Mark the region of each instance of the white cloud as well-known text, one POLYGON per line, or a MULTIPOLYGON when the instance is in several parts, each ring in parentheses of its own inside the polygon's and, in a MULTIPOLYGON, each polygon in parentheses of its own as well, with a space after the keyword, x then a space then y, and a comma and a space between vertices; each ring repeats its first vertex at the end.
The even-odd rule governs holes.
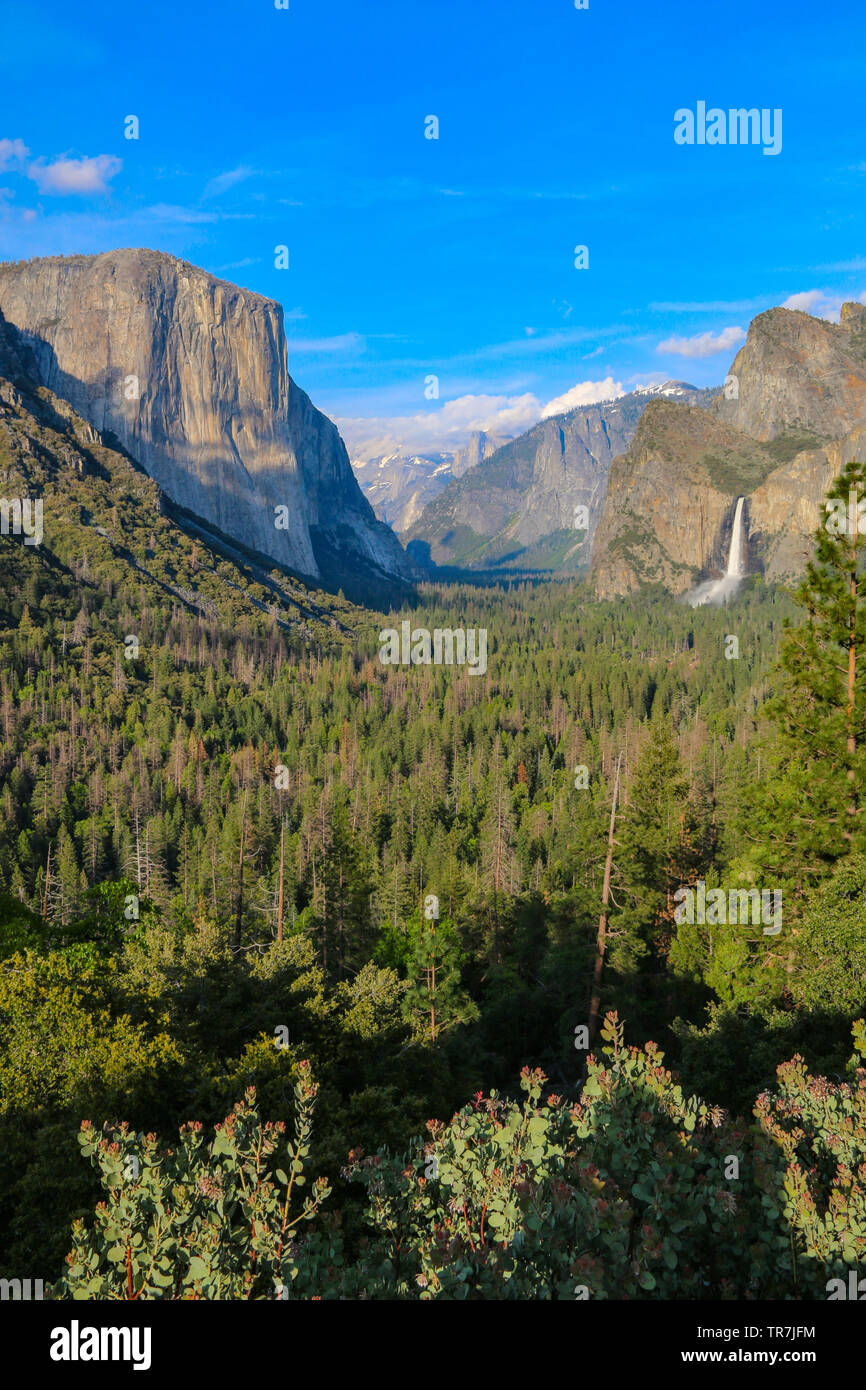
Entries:
POLYGON ((652 388, 664 385, 669 379, 664 373, 651 373, 648 375, 634 375, 628 378, 629 388, 632 391, 646 391, 652 388))
POLYGON ((29 155, 29 151, 25 144, 19 139, 12 140, 4 138, 0 140, 0 171, 20 167, 29 155))
POLYGON ((745 340, 746 334, 742 327, 732 326, 724 329, 717 335, 707 332, 690 337, 672 336, 658 344, 656 351, 680 356, 692 359, 703 359, 725 352, 730 352, 745 340))
POLYGON ((261 258, 246 257, 240 260, 220 265, 215 267, 215 271, 221 272, 246 268, 252 265, 259 263, 261 258))
POLYGON ((614 399, 625 394, 623 385, 609 376, 602 381, 587 381, 577 384, 568 391, 547 403, 542 412, 542 419, 571 410, 581 406, 614 399))
POLYGON ((100 155, 92 158, 85 157, 78 159, 62 157, 49 164, 39 161, 31 164, 27 172, 29 178, 36 182, 41 193, 61 196, 74 195, 105 194, 109 192, 109 182, 121 169, 122 161, 114 156, 100 155))
POLYGON ((466 395, 444 403, 441 408, 406 416, 340 419, 336 421, 353 457, 367 458, 400 450, 415 453, 451 452, 465 445, 474 430, 512 437, 530 427, 540 416, 541 404, 532 393, 521 396, 466 395))
MULTIPOLYGON (((822 290, 814 289, 790 295, 784 302, 782 307, 791 310, 798 310, 832 322, 839 322, 841 305, 853 297, 849 294, 843 295, 830 293, 822 290)), ((859 303, 866 303, 866 292, 858 296, 859 303)))
POLYGON ((354 459, 367 459, 400 451, 425 455, 454 451, 466 445, 472 433, 480 431, 506 439, 514 437, 530 428, 540 420, 571 409, 624 394, 622 386, 609 377, 601 382, 585 381, 546 404, 531 392, 513 396, 468 394, 444 403, 440 409, 393 417, 343 418, 336 421, 354 459))
POLYGON ((822 308, 826 310, 831 304, 830 297, 820 290, 809 290, 811 291, 800 292, 790 296, 783 302, 782 307, 786 309, 805 312, 813 315, 822 308))

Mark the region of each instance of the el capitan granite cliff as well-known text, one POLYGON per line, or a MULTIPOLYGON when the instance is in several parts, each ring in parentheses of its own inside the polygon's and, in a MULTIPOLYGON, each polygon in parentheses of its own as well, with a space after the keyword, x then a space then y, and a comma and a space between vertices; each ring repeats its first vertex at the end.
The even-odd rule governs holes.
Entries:
POLYGON ((0 265, 0 310, 31 350, 42 383, 67 402, 110 443, 117 443, 152 476, 172 502, 243 546, 330 587, 356 588, 363 581, 406 584, 412 569, 393 532, 377 519, 356 482, 340 432, 289 376, 282 308, 277 302, 225 282, 173 256, 135 248, 90 256, 51 257, 0 265))

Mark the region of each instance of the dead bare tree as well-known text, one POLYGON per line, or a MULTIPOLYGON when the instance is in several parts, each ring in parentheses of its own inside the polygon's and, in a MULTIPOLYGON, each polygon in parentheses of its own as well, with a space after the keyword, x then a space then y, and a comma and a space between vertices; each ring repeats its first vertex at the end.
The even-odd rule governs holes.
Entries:
POLYGON ((622 751, 617 760, 608 836, 608 843, 603 882, 602 907, 598 926, 589 1017, 589 1048, 593 1043, 597 1031, 601 1000, 601 985, 606 943, 607 926, 617 807, 619 792, 622 751))

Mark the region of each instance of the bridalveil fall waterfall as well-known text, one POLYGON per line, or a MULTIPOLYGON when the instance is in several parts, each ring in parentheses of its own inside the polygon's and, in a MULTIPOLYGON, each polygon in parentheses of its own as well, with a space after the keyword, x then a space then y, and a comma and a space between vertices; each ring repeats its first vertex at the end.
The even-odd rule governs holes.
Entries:
POLYGON ((737 500, 733 522, 730 547, 725 575, 718 580, 706 581, 696 587, 688 597, 688 601, 693 607, 709 603, 720 603, 735 593, 744 575, 743 558, 743 535, 742 512, 745 498, 741 496, 737 500))

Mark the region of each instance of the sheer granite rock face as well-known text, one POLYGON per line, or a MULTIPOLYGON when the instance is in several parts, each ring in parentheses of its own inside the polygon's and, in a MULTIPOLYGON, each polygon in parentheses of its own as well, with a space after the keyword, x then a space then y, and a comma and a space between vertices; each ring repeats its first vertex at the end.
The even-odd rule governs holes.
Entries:
POLYGON ((628 452, 615 459, 611 467, 605 503, 595 539, 591 580, 600 597, 613 597, 634 591, 646 584, 660 583, 675 593, 682 593, 692 586, 694 572, 715 552, 717 561, 721 561, 721 536, 731 505, 727 489, 716 479, 706 460, 727 451, 736 451, 739 441, 734 432, 719 424, 707 410, 656 401, 647 407, 628 452))
POLYGON ((383 577, 410 578, 410 566, 393 532, 377 520, 356 483, 340 433, 289 377, 281 305, 229 284, 179 259, 159 252, 135 249, 90 256, 51 257, 0 266, 0 310, 21 335, 34 356, 41 382, 67 401, 107 439, 118 441, 175 503, 199 516, 236 541, 314 579, 339 579, 334 568, 364 566, 383 577))
POLYGON ((847 459, 863 458, 866 445, 866 305, 845 304, 839 326, 792 310, 775 309, 756 317, 730 371, 728 393, 717 398, 707 411, 697 412, 681 405, 657 403, 646 410, 629 449, 613 462, 593 553, 591 583, 599 597, 621 596, 657 581, 677 595, 685 592, 701 579, 722 574, 736 497, 746 497, 747 571, 761 570, 770 580, 790 579, 802 573, 821 516, 826 488, 847 459))
POLYGON ((757 316, 750 325, 747 340, 735 358, 729 373, 737 382, 737 397, 722 398, 715 404, 720 419, 754 439, 766 442, 798 431, 829 439, 841 439, 866 418, 866 358, 863 338, 866 331, 866 306, 853 303, 843 306, 842 322, 837 325, 801 312, 777 308, 757 316))

